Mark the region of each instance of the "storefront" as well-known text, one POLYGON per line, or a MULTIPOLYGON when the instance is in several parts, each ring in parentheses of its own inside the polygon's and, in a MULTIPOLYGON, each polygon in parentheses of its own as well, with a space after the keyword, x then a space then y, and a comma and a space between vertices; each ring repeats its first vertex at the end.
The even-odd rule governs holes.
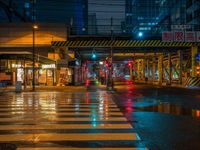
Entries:
POLYGON ((58 71, 58 82, 57 86, 63 86, 72 84, 72 80, 73 70, 71 68, 65 67, 61 67, 58 71))
MULTIPOLYGON (((34 72, 35 76, 35 85, 38 86, 54 86, 79 85, 83 83, 84 83, 86 76, 86 64, 82 64, 81 61, 77 60, 69 61, 69 63, 66 59, 64 60, 59 60, 55 61, 46 57, 37 55, 34 72)), ((6 82, 8 86, 9 85, 15 85, 17 81, 20 81, 24 87, 32 87, 33 77, 32 57, 32 53, 17 52, 9 53, 3 52, 5 53, 0 52, 0 74, 1 72, 0 82, 6 82)))
MULTIPOLYGON (((29 55, 28 54, 23 56, 23 60, 20 56, 22 55, 17 55, 13 56, 13 54, 5 54, 1 55, 0 53, 1 58, 0 63, 0 71, 1 75, 0 78, 0 82, 6 82, 7 85, 15 85, 16 82, 19 81, 25 86, 32 86, 33 75, 32 62, 29 55)), ((36 85, 41 86, 39 85, 52 86, 56 84, 56 66, 55 61, 52 60, 42 56, 37 57, 39 58, 37 62, 36 60, 35 67, 35 81, 36 85)))
POLYGON ((56 65, 54 64, 42 64, 40 70, 39 68, 38 77, 38 84, 40 85, 44 85, 51 86, 55 85, 55 79, 56 79, 55 75, 56 65))
POLYGON ((86 71, 87 73, 87 68, 86 63, 84 63, 79 60, 73 60, 75 61, 70 61, 69 63, 69 67, 72 71, 73 72, 72 75, 72 84, 75 85, 80 85, 84 83, 85 83, 86 77, 87 79, 87 75, 86 71))

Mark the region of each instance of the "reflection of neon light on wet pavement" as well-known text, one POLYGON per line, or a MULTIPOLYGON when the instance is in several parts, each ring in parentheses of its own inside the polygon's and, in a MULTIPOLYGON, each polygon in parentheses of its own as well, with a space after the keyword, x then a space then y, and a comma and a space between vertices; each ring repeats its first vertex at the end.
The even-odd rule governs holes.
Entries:
POLYGON ((93 108, 92 113, 92 126, 95 127, 97 126, 96 119, 96 112, 93 108))
MULTIPOLYGON (((32 142, 29 146, 33 147, 31 144, 36 144, 33 148, 37 148, 37 143, 41 142, 45 144, 42 149, 51 149, 51 147, 59 148, 53 143, 63 141, 68 143, 67 147, 74 145, 69 141, 76 141, 75 143, 81 148, 81 141, 88 142, 88 147, 92 146, 94 148, 98 147, 97 142, 104 148, 107 148, 108 144, 114 145, 115 148, 119 147, 125 150, 127 146, 135 148, 134 141, 139 141, 137 134, 132 132, 132 126, 128 124, 126 119, 113 101, 111 96, 110 96, 104 92, 96 93, 98 92, 76 93, 65 93, 55 92, 49 93, 41 92, 35 92, 25 96, 24 94, 16 99, 15 95, 8 105, 11 109, 7 108, 3 110, 8 110, 13 113, 1 112, 0 117, 1 129, 5 131, 9 130, 9 132, 17 132, 18 134, 3 135, 4 139, 0 137, 0 142, 8 142, 8 140, 16 142, 24 140, 19 146, 19 148, 24 147, 22 143, 32 142), (9 115, 13 115, 16 117, 6 118, 1 118, 1 116, 7 117, 9 115), (7 122, 10 125, 2 125, 7 122), (40 131, 45 131, 45 133, 40 133, 40 131), (45 143, 51 143, 49 145, 45 143)), ((0 97, 0 110, 4 108, 1 107, 1 94, 0 97)), ((3 98, 6 101, 10 101, 3 98)))

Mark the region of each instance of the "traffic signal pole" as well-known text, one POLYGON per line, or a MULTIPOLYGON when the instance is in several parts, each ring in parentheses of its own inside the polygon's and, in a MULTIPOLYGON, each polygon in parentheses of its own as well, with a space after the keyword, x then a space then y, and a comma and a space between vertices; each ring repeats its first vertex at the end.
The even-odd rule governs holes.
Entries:
POLYGON ((33 0, 32 3, 32 41, 33 39, 32 48, 32 76, 33 74, 32 79, 32 91, 35 91, 35 2, 37 1, 33 0))
POLYGON ((114 87, 113 74, 113 50, 111 46, 111 65, 110 69, 111 79, 111 88, 113 91, 114 87))
POLYGON ((191 51, 191 55, 192 65, 192 69, 191 67, 192 71, 191 77, 192 75, 192 77, 196 77, 197 75, 197 71, 196 66, 197 68, 196 63, 195 56, 198 52, 198 47, 196 46, 192 46, 191 51))
MULTIPOLYGON (((111 82, 110 80, 111 86, 111 90, 115 89, 114 88, 113 74, 113 48, 111 45, 111 57, 110 55, 111 59, 111 63, 110 72, 111 82)), ((113 38, 113 18, 111 18, 111 41, 115 40, 113 38)))
MULTIPOLYGON (((113 90, 114 86, 113 82, 114 84, 113 77, 113 48, 111 44, 111 47, 110 56, 107 61, 108 65, 107 68, 108 66, 108 74, 107 83, 106 86, 107 84, 107 89, 112 90, 113 90)), ((113 41, 113 18, 111 18, 111 41, 113 41)))
POLYGON ((129 64, 130 72, 130 80, 132 83, 133 77, 133 68, 132 63, 130 66, 129 64))

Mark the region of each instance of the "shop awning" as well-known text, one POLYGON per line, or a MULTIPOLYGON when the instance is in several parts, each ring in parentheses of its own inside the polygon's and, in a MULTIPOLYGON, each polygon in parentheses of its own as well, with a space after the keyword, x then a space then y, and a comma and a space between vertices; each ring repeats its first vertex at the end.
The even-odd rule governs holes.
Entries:
MULTIPOLYGON (((33 57, 31 52, 23 51, 11 51, 13 52, 0 51, 0 59, 17 60, 21 60, 32 61, 32 59, 33 57)), ((54 64, 55 62, 54 60, 50 59, 47 57, 40 55, 36 54, 35 57, 36 62, 38 62, 44 64, 54 64)))

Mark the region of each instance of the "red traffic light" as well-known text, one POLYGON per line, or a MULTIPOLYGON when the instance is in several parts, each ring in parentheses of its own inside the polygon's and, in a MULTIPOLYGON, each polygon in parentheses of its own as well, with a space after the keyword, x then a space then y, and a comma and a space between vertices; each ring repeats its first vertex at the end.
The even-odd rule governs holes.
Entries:
POLYGON ((132 62, 130 60, 128 63, 129 68, 130 67, 132 67, 132 62))

